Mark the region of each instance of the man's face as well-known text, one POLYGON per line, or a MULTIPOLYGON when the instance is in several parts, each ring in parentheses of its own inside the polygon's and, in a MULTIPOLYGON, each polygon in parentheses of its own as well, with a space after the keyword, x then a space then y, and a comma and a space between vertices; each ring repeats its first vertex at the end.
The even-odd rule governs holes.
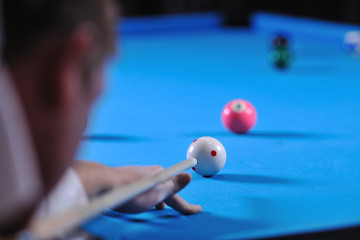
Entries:
POLYGON ((94 50, 98 47, 94 39, 92 31, 80 28, 62 41, 48 42, 44 43, 25 59, 10 68, 23 102, 39 163, 39 167, 43 180, 45 191, 49 192, 58 181, 73 159, 78 147, 92 104, 102 90, 103 63, 93 55, 94 50), (96 63, 89 64, 89 59, 96 59, 96 63))
POLYGON ((91 69, 90 74, 79 75, 79 84, 77 93, 73 99, 70 110, 66 115, 67 119, 64 119, 65 123, 68 127, 65 126, 66 139, 64 139, 62 144, 60 144, 64 146, 64 150, 70 154, 63 159, 67 159, 64 166, 65 168, 71 164, 67 161, 72 161, 75 155, 77 150, 88 121, 88 117, 94 102, 100 94, 102 90, 103 86, 103 64, 99 63, 91 69))
POLYGON ((61 149, 58 151, 64 153, 63 157, 57 162, 61 165, 52 170, 57 173, 53 175, 62 174, 66 168, 70 165, 73 160, 79 145, 84 130, 85 130, 91 108, 94 102, 101 92, 103 85, 103 63, 99 63, 91 67, 90 71, 85 71, 81 66, 74 72, 78 72, 78 74, 74 74, 75 78, 71 82, 68 91, 72 91, 72 97, 70 97, 66 111, 60 113, 62 118, 63 123, 59 123, 59 129, 63 129, 62 138, 59 139, 58 145, 61 149))

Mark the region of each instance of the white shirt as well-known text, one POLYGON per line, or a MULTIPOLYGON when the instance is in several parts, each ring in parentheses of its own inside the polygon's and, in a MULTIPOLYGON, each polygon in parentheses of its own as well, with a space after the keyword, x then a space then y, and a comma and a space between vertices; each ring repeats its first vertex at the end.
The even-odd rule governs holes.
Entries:
MULTIPOLYGON (((69 168, 59 182, 46 198, 42 201, 35 214, 34 219, 38 219, 45 218, 57 215, 77 206, 83 205, 88 203, 88 199, 85 190, 81 181, 75 170, 69 168)), ((17 240, 37 240, 25 230, 17 236, 17 240)), ((78 236, 70 237, 67 236, 60 239, 83 240, 87 237, 78 236)))
POLYGON ((35 215, 35 218, 40 218, 52 216, 64 212, 69 209, 81 205, 88 203, 88 199, 85 190, 81 181, 74 169, 69 168, 66 172, 61 180, 51 192, 47 198, 43 200, 35 215))

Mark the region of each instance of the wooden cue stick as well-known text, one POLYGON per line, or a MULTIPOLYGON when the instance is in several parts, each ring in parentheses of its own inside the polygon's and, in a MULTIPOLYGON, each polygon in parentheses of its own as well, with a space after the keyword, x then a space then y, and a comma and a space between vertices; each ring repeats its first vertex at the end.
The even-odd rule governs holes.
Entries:
POLYGON ((154 175, 141 179, 121 188, 113 190, 98 197, 93 199, 87 204, 71 210, 57 216, 37 220, 29 227, 29 233, 37 239, 43 240, 50 239, 60 236, 94 216, 102 212, 106 208, 115 207, 125 203, 159 184, 180 173, 196 165, 198 161, 194 158, 190 158, 172 166, 154 175))

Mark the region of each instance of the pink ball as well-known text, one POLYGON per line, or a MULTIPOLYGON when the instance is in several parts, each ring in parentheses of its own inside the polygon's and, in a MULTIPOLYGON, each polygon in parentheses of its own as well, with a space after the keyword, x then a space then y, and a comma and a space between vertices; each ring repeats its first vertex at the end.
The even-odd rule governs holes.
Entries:
POLYGON ((244 133, 250 130, 255 124, 257 120, 257 114, 256 110, 253 105, 249 102, 245 100, 241 99, 236 99, 227 103, 224 107, 221 114, 221 119, 224 126, 229 130, 235 133, 244 133))

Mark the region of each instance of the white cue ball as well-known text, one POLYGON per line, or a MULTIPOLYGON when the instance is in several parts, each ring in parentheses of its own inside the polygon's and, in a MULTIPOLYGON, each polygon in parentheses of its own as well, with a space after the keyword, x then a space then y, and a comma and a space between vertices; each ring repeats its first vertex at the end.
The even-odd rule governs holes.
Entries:
POLYGON ((214 175, 218 172, 224 167, 226 160, 226 152, 224 147, 217 139, 210 137, 200 137, 191 143, 187 151, 187 159, 192 158, 197 158, 197 165, 192 169, 197 173, 205 177, 210 177, 214 175))

